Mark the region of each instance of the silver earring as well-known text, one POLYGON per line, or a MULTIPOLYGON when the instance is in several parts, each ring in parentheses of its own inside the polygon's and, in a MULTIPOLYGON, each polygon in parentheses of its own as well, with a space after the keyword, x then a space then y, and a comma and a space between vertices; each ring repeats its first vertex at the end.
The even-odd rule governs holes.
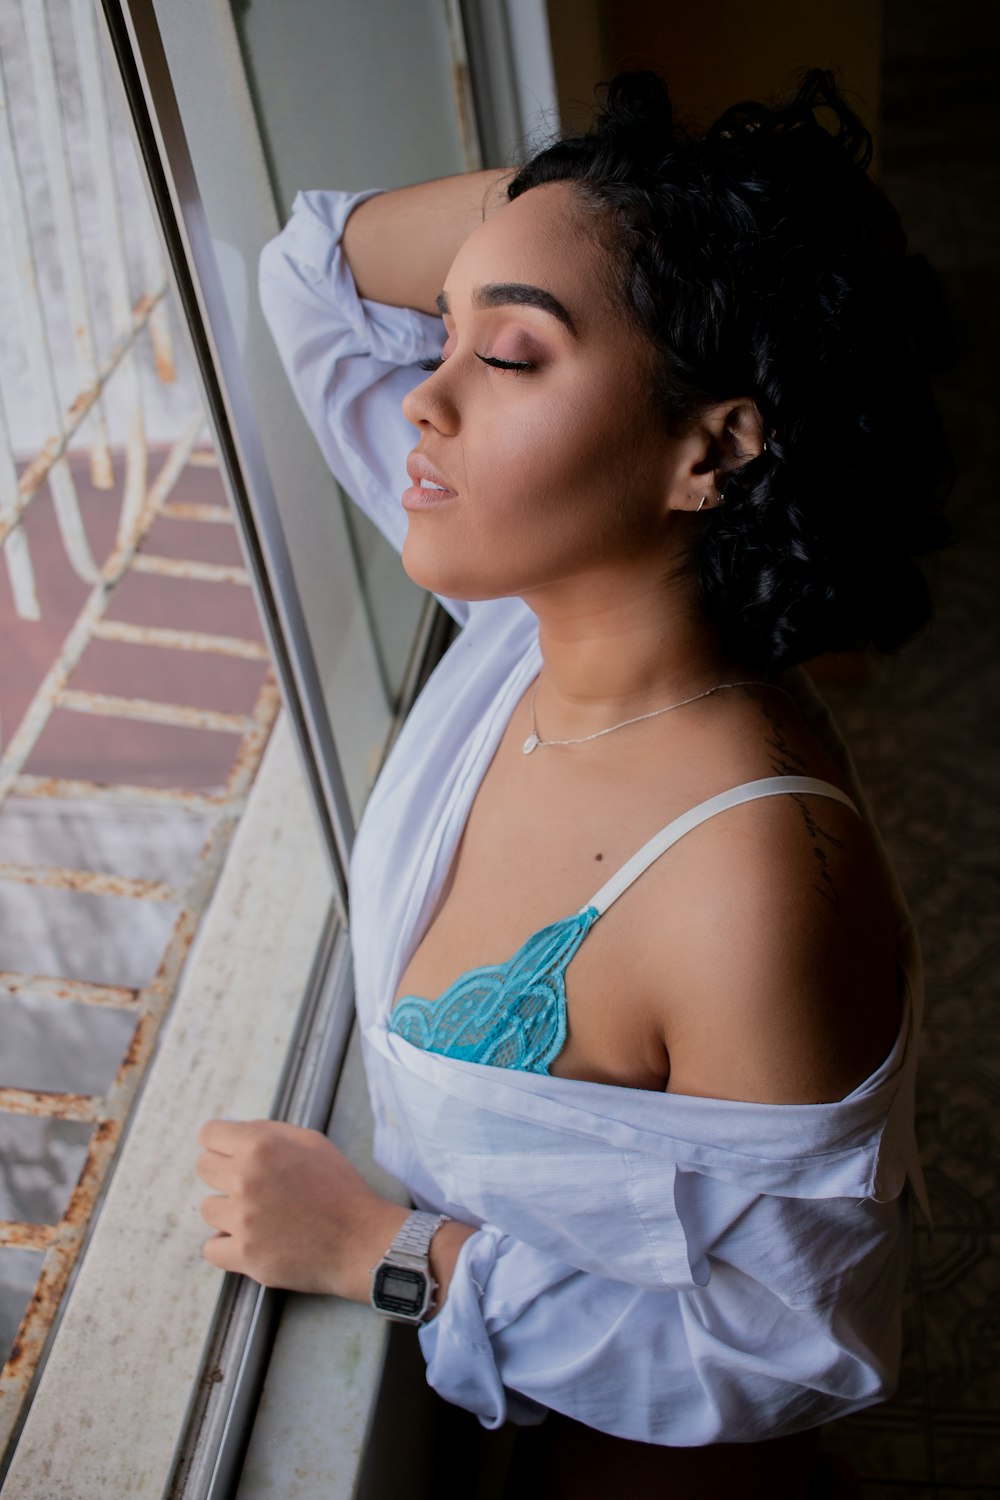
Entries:
POLYGON ((708 498, 707 494, 703 495, 696 509, 696 512, 700 512, 704 506, 708 498))

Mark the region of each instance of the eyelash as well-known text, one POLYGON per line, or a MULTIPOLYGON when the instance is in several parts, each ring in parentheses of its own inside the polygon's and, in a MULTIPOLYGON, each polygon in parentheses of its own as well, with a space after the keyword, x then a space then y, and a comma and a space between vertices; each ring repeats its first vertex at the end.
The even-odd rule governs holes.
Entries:
MULTIPOLYGON (((532 363, 525 361, 521 362, 507 361, 494 357, 488 357, 477 353, 476 357, 489 366, 513 372, 517 376, 522 375, 536 367, 532 363)), ((439 369, 444 361, 441 356, 424 359, 418 362, 418 367, 422 370, 432 373, 439 369)))

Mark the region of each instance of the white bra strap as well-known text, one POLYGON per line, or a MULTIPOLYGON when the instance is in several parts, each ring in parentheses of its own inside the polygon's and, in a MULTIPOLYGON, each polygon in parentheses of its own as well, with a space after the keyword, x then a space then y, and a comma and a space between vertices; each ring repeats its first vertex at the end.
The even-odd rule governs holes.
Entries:
POLYGON ((620 870, 605 883, 586 906, 595 907, 600 915, 663 853, 691 830, 715 815, 733 806, 759 798, 778 794, 813 793, 835 799, 850 807, 861 816, 854 802, 842 791, 828 782, 811 777, 790 775, 765 778, 742 784, 710 798, 679 816, 647 842, 620 870))

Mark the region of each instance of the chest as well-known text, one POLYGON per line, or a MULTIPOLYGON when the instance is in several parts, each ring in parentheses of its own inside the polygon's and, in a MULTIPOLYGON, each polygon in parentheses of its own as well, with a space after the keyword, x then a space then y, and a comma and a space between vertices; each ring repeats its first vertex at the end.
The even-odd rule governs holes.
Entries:
MULTIPOLYGON (((713 770, 701 764, 696 775, 683 768, 699 762, 676 740, 634 745, 589 746, 587 756, 567 754, 555 747, 525 757, 521 748, 528 728, 526 693, 517 704, 476 793, 434 907, 396 987, 393 1003, 408 995, 435 1001, 461 975, 476 967, 506 963, 532 934, 582 908, 652 834, 696 801, 713 770)), ((647 1089, 664 1089, 670 1069, 663 1036, 664 975, 661 970, 665 922, 684 922, 683 859, 653 867, 593 925, 564 970, 568 1040, 550 1068, 554 1074, 647 1089)))

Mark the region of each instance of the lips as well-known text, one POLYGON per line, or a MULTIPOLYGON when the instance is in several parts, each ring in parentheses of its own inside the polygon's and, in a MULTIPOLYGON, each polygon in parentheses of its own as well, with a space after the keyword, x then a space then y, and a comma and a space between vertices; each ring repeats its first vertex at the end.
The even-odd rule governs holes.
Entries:
POLYGON ((414 452, 406 460, 406 470, 413 483, 403 494, 403 510, 434 510, 441 505, 447 505, 456 498, 456 492, 448 486, 447 480, 423 454, 414 452))
POLYGON ((448 494, 455 494, 445 479, 423 454, 415 451, 408 456, 406 466, 408 475, 415 485, 419 486, 422 480, 428 481, 432 484, 440 487, 442 491, 448 494))

